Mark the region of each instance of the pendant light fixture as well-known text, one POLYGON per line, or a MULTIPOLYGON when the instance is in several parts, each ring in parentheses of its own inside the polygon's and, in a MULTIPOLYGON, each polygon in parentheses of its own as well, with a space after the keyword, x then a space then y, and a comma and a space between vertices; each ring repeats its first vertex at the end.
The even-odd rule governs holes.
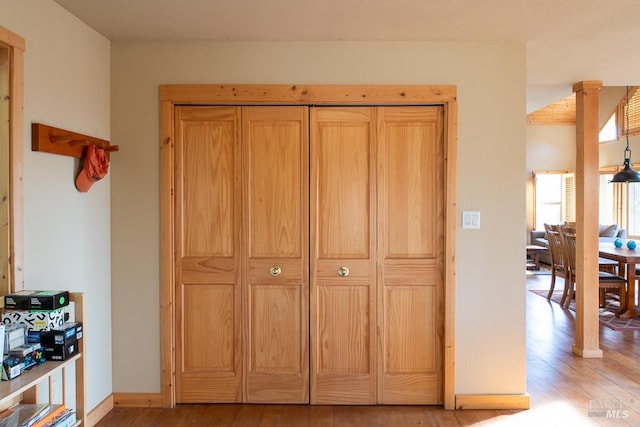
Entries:
POLYGON ((640 173, 631 168, 631 151, 629 145, 629 102, 628 85, 626 89, 625 116, 626 120, 625 132, 626 138, 626 147, 624 151, 624 168, 613 176, 611 182, 615 183, 634 182, 640 182, 640 173))

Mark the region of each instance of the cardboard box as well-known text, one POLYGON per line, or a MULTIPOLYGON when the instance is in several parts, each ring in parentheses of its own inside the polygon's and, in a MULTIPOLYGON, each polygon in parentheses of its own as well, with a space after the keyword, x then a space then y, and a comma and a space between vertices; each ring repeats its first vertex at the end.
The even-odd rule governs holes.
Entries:
POLYGON ((47 360, 44 353, 44 349, 41 347, 37 347, 31 352, 20 358, 22 363, 21 374, 29 370, 34 367, 39 365, 43 363, 47 360))
POLYGON ((41 342, 40 335, 41 331, 39 330, 29 330, 27 331, 26 342, 28 344, 34 344, 39 343, 41 342))
POLYGON ((4 354, 9 354, 10 350, 17 347, 25 344, 26 327, 21 324, 12 324, 5 326, 4 345, 4 354))
POLYGON ((30 306, 30 296, 38 292, 39 291, 33 290, 23 290, 14 293, 8 294, 4 296, 4 305, 5 309, 29 310, 30 306))
POLYGON ((30 296, 29 310, 34 311, 43 311, 56 310, 65 307, 69 304, 69 291, 40 291, 30 296))
POLYGON ((75 340, 81 339, 83 334, 81 322, 66 322, 60 329, 45 331, 40 331, 40 341, 43 346, 63 345, 75 340))
POLYGON ((42 348, 38 348, 22 357, 14 356, 9 356, 3 360, 2 380, 11 380, 31 369, 47 361, 42 348))
POLYGON ((34 345, 25 344, 12 348, 9 352, 9 356, 20 357, 24 357, 32 353, 37 349, 40 348, 40 344, 34 345))
POLYGON ((64 361, 78 353, 78 343, 75 339, 63 345, 56 344, 44 346, 44 355, 46 360, 59 361, 64 361))
POLYGON ((10 356, 4 359, 3 362, 2 376, 2 380, 6 381, 15 378, 21 374, 23 365, 20 358, 10 356))
POLYGON ((22 324, 29 330, 42 330, 59 329, 65 322, 65 313, 63 309, 56 310, 45 312, 35 312, 20 310, 8 310, 3 312, 2 316, 2 320, 5 325, 6 326, 14 324, 22 324))

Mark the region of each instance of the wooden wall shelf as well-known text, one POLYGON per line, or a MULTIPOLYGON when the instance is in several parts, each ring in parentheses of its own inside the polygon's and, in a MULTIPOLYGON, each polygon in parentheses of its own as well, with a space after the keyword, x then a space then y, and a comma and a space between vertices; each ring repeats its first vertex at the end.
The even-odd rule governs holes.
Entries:
POLYGON ((38 151, 75 157, 80 158, 84 158, 85 147, 92 144, 105 150, 108 158, 111 151, 119 151, 119 145, 110 145, 109 141, 41 124, 37 123, 32 123, 32 151, 38 151))

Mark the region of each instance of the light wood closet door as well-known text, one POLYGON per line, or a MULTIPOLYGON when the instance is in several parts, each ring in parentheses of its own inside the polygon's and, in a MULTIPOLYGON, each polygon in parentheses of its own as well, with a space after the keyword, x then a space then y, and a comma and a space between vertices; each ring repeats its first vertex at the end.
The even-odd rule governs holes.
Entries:
POLYGON ((311 278, 311 314, 312 358, 311 401, 316 404, 376 404, 376 360, 375 335, 376 319, 375 258, 376 242, 375 199, 376 165, 375 117, 373 108, 311 108, 311 110, 311 278))
POLYGON ((308 107, 244 107, 243 112, 243 173, 245 185, 244 200, 246 248, 245 304, 245 364, 247 372, 246 389, 248 403, 309 403, 309 348, 308 325, 309 320, 308 289, 309 264, 308 215, 308 107))
POLYGON ((442 367, 444 224, 444 166, 443 109, 438 107, 378 107, 374 108, 312 108, 311 123, 312 170, 311 211, 311 401, 320 404, 442 404, 442 367), (340 276, 341 267, 348 267, 348 275, 340 276))
POLYGON ((444 247, 444 170, 443 109, 439 107, 322 107, 309 110, 305 107, 176 107, 175 126, 176 356, 176 391, 178 403, 203 402, 303 403, 326 404, 442 404, 442 359, 444 247))
POLYGON ((444 168, 443 109, 439 107, 381 107, 378 111, 379 170, 378 181, 378 306, 381 355, 379 360, 378 401, 385 404, 439 404, 443 402, 442 385, 443 365, 442 360, 443 304, 444 244, 444 168))
POLYGON ((240 274, 241 202, 240 107, 175 107, 175 215, 176 333, 176 399, 178 403, 207 402, 240 402, 242 380, 241 345, 241 297, 240 274))

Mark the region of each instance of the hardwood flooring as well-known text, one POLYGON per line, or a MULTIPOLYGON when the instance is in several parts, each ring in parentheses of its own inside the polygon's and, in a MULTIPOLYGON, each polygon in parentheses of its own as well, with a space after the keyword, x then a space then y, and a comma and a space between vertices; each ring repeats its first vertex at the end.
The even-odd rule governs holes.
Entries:
MULTIPOLYGON (((434 406, 331 406, 277 405, 181 405, 173 409, 135 408, 115 408, 98 423, 97 427, 180 426, 310 426, 326 427, 354 426, 508 426, 640 426, 640 331, 621 332, 601 327, 600 345, 604 353, 604 359, 583 359, 572 355, 574 313, 530 292, 526 292, 527 322, 527 386, 531 399, 531 409, 524 411, 472 410, 447 411, 434 406), (610 415, 619 418, 606 418, 607 408, 610 415)), ((527 274, 526 289, 548 289, 550 276, 527 274)), ((561 278, 555 289, 562 289, 561 278)))

